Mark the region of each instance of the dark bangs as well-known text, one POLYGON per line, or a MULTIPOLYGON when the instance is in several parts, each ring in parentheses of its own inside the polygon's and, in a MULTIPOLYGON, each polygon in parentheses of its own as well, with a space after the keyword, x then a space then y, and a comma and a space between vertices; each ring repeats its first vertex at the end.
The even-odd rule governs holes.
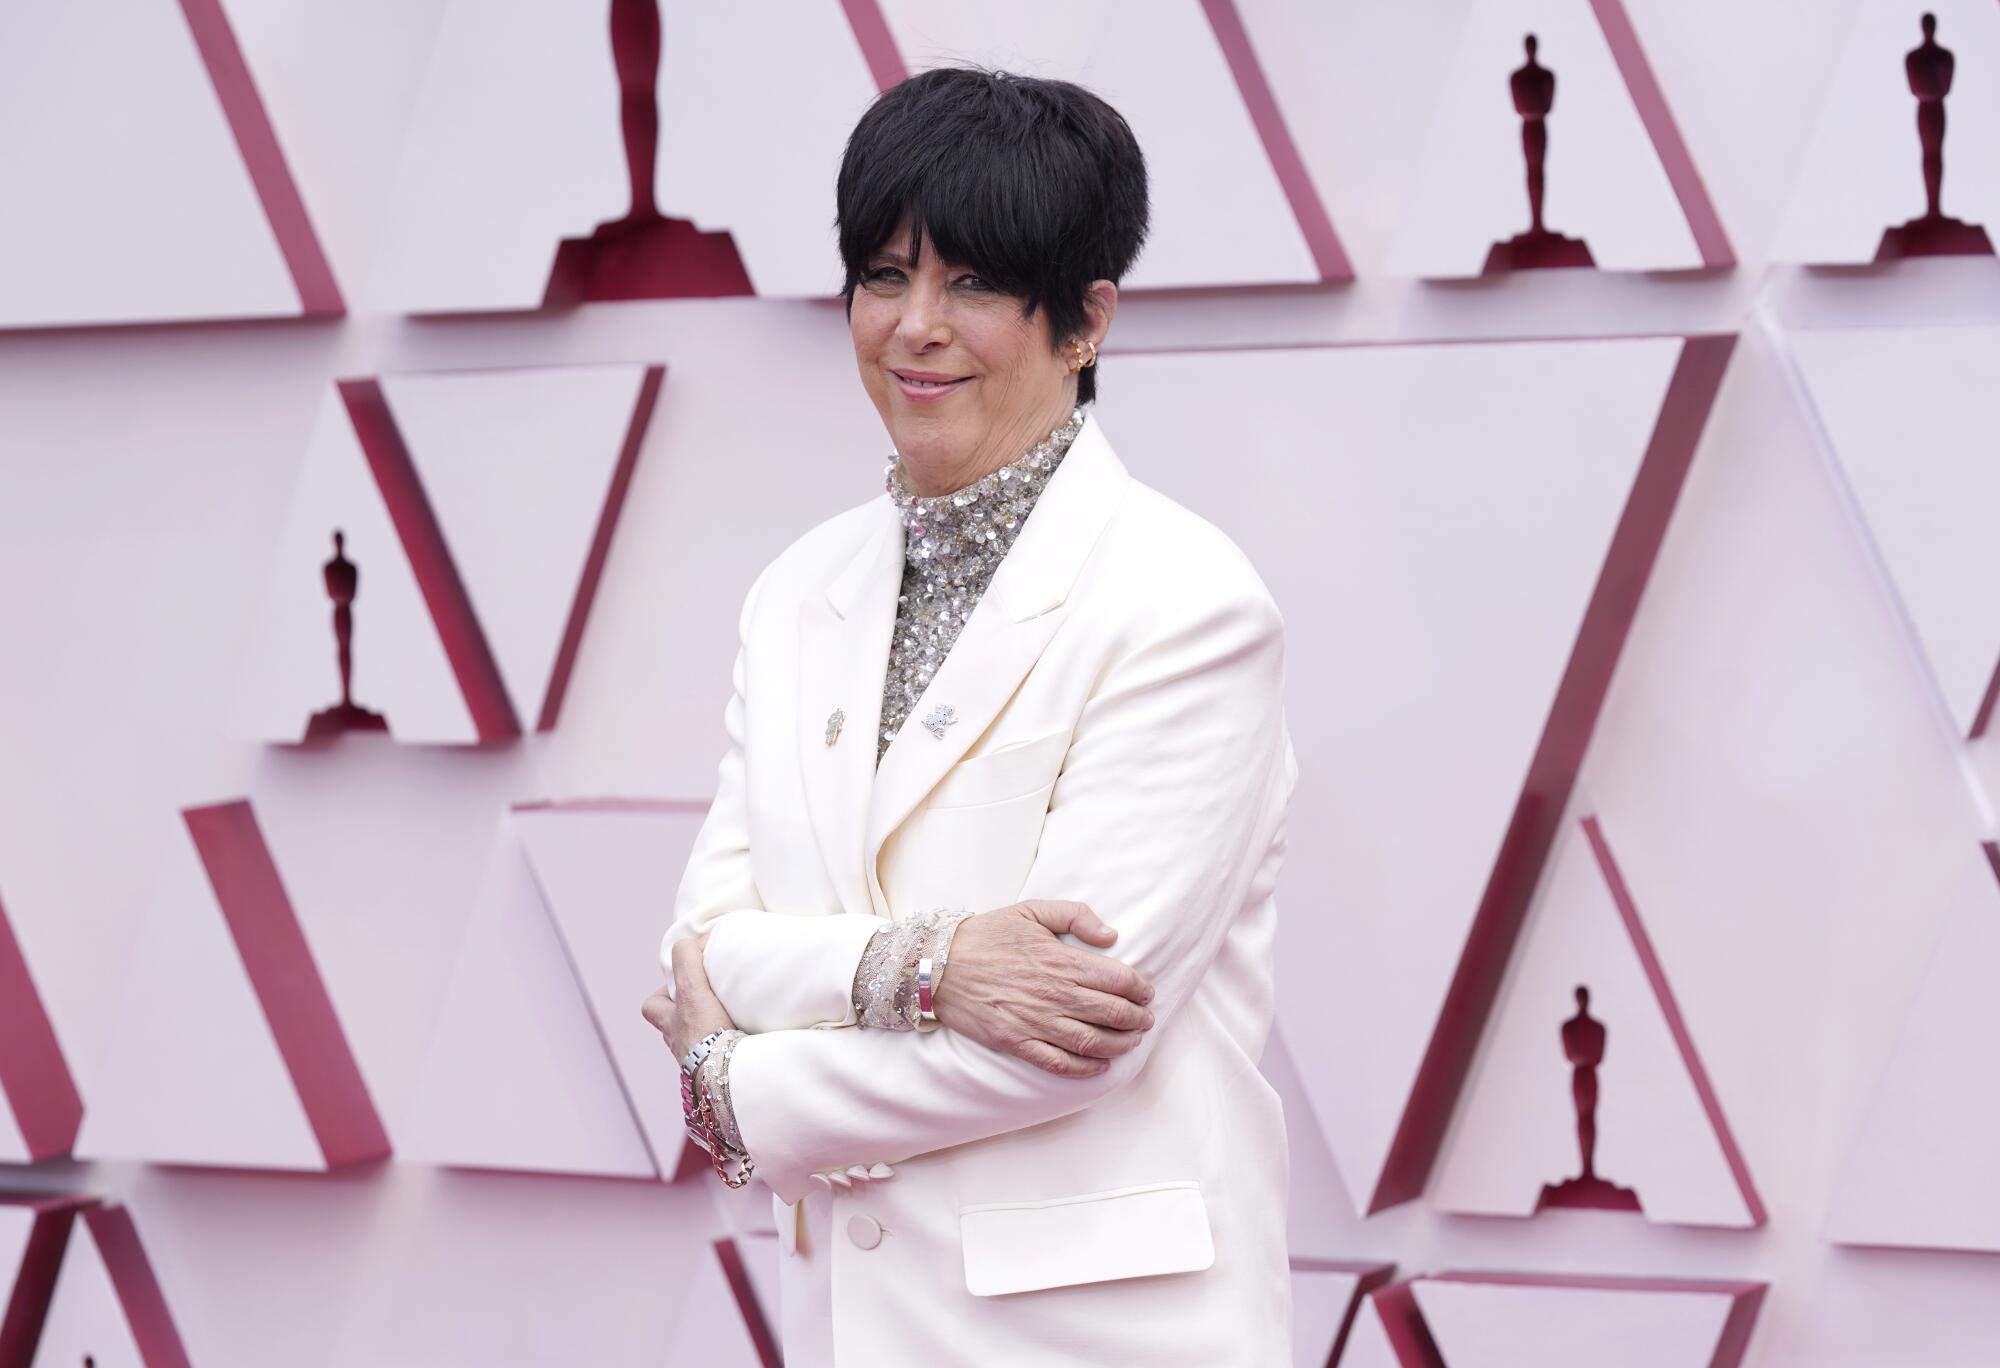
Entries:
MULTIPOLYGON (((935 69, 912 77, 877 97, 849 138, 838 178, 836 227, 845 276, 841 295, 850 306, 870 262, 907 214, 912 229, 907 248, 913 263, 925 237, 940 259, 977 271, 991 286, 1025 300, 1025 317, 1045 307, 1057 350, 1084 325, 1086 290, 1094 279, 1122 280, 1145 238, 1148 214, 1144 156, 1122 117, 1101 99, 1074 83, 957 67, 935 69)), ((1095 398, 1093 367, 1078 373, 1080 402, 1095 398)))

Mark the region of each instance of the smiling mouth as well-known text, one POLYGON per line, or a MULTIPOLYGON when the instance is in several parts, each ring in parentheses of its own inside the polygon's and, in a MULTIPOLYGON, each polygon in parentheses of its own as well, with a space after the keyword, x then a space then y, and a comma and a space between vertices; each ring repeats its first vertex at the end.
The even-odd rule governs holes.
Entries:
POLYGON ((917 395, 941 394, 959 387, 971 379, 966 376, 953 377, 932 373, 907 372, 892 370, 892 374, 909 394, 917 395))

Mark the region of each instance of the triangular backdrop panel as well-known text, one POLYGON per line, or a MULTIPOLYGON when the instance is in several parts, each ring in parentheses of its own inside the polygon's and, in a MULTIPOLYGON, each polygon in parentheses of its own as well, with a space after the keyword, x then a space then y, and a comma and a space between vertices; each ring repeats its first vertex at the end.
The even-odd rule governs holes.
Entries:
POLYGON ((781 1368, 775 1260, 779 1257, 774 1237, 741 1236, 716 1240, 698 1262, 666 1364, 700 1364, 708 1368, 781 1368))
POLYGON ((2000 857, 1990 846, 1965 851, 1937 947, 1888 1063, 1859 1120, 1834 1189, 1825 1230, 1827 1238, 1847 1244, 2000 1251, 2000 1177, 1992 1158, 2000 1149, 2000 1058, 1992 1044, 2000 1035, 2000 1002, 1991 988, 2000 960, 2000 857))
POLYGON ((1288 1040, 1316 1042, 1294 1060, 1354 1201, 1368 1208, 1418 1192, 1455 1087, 1451 1059, 1468 1055, 1485 1015, 1475 995, 1441 1018, 1467 936, 1481 927, 1480 964, 1505 965, 1504 945, 1533 884, 1726 362, 1731 339, 1647 340, 1308 349, 1127 358, 1103 406, 1107 431, 1149 482, 1209 516, 1242 544, 1259 545, 1258 567, 1287 617, 1290 726, 1302 769, 1292 815, 1296 832, 1278 896, 1287 908, 1340 908, 1340 916, 1289 915, 1282 922, 1278 1006, 1288 1040), (1259 538, 1271 502, 1314 508, 1314 535, 1276 544, 1259 538), (1213 394, 1256 391, 1256 405, 1214 405, 1213 394), (1421 453, 1413 460, 1381 461, 1385 449, 1421 453))
POLYGON ((706 810, 702 804, 601 801, 519 805, 512 819, 545 900, 660 1173, 676 1173, 688 1143, 679 1104, 677 1065, 658 1033, 633 1026, 639 1005, 665 981, 658 948, 671 919, 672 890, 677 886, 706 810))
MULTIPOLYGON (((445 12, 405 144, 369 294, 378 309, 421 312, 536 308, 543 304, 558 246, 627 213, 630 195, 606 5, 578 6, 566 0, 528 0, 497 11, 477 0, 453 0, 445 12)), ((826 296, 839 285, 831 227, 833 179, 848 132, 878 90, 839 0, 807 0, 775 28, 754 8, 664 0, 656 101, 659 118, 654 197, 661 212, 705 231, 729 231, 754 290, 761 294, 826 296), (735 111, 727 121, 712 117, 719 107, 735 111)))
POLYGON ((1946 109, 1941 207, 1944 215, 1980 224, 2000 246, 2000 81, 1992 77, 1992 64, 2000 49, 2000 8, 1986 0, 1940 0, 1914 5, 1898 0, 1859 0, 1848 37, 1827 87, 1827 99, 1798 173, 1791 201, 1771 249, 1773 261, 1815 264, 1862 264, 1874 261, 1885 230, 1924 214, 1927 206, 1915 100, 1905 70, 1905 55, 1922 42, 1921 13, 1937 15, 1936 42, 1955 53, 1956 70, 1946 109))
MULTIPOLYGON (((659 1176, 606 1051, 606 1045, 528 863, 515 817, 502 816, 485 878, 470 916, 409 1114, 398 1130, 398 1152, 405 1160, 468 1167, 648 1178, 659 1176)), ((636 1035, 649 1035, 635 1015, 643 994, 631 1001, 636 1035)))
POLYGON ((1354 1199, 1342 1179, 1280 1024, 1274 1024, 1259 1063, 1260 1073, 1279 1095, 1286 1127, 1289 1159, 1288 1226, 1292 1250, 1337 1251, 1348 1247, 1358 1228, 1354 1199))
MULTIPOLYGON (((711 228, 728 228, 759 296, 821 297, 831 294, 839 284, 838 252, 832 228, 834 179, 848 135, 879 89, 847 13, 873 1, 807 0, 787 6, 781 26, 755 5, 716 5, 697 0, 663 0, 664 38, 658 97, 663 134, 655 192, 663 211, 711 228), (718 107, 731 110, 727 120, 713 117, 718 107)), ((600 118, 590 126, 592 136, 617 137, 617 129, 600 118)))
POLYGON ((535 308, 543 299, 558 242, 625 212, 625 165, 617 121, 618 91, 604 6, 545 0, 496 7, 473 0, 455 0, 444 12, 407 136, 367 294, 374 309, 396 312, 535 308))
POLYGON ((1415 1302, 1445 1364, 1453 1368, 1606 1368, 1738 1368, 1764 1294, 1758 1283, 1558 1277, 1542 1275, 1446 1274, 1413 1282, 1415 1302))
POLYGON ((93 1098, 75 1148, 81 1157, 248 1168, 315 1170, 387 1156, 388 1142, 247 801, 186 810, 166 845, 158 880, 131 947, 116 1001, 144 1028, 111 1032, 93 1078, 93 1098))
POLYGON ((1625 271, 1689 269, 1733 265, 1733 253, 1621 0, 1478 0, 1466 18, 1423 152, 1409 179, 1389 258, 1393 274, 1437 278, 1478 276, 1494 243, 1514 237, 1531 225, 1522 122, 1511 101, 1509 76, 1526 62, 1524 39, 1531 32, 1538 40, 1537 62, 1555 75, 1554 99, 1546 124, 1544 227, 1584 241, 1597 268, 1625 271))
POLYGON ((515 718, 542 731, 553 726, 637 456, 664 378, 660 366, 626 365, 383 376, 381 388, 512 704, 515 718))
POLYGON ((1083 82, 1125 116, 1146 154, 1154 229, 1125 285, 1129 288, 1244 285, 1346 279, 1351 273, 1316 191, 1304 175, 1231 0, 1167 0, 1145 7, 1143 41, 1134 41, 1132 11, 1114 0, 1032 0, 1003 7, 933 5, 917 0, 880 0, 880 7, 911 72, 965 61, 1083 82))
POLYGON ((1393 1271, 1393 1264, 1311 1259, 1295 1257, 1291 1261, 1294 1363, 1304 1368, 1332 1368, 1340 1362, 1362 1301, 1370 1290, 1386 1281, 1393 1271))
POLYGON ((129 1212, 124 1207, 91 1207, 71 1232, 33 1368, 73 1368, 88 1361, 96 1368, 190 1368, 191 1363, 129 1212))
POLYGON ((4 903, 0 904, 0 1163, 31 1163, 68 1153, 76 1137, 84 1108, 20 945, 13 932, 4 903))
POLYGON ((10 211, 0 217, 0 328, 334 313, 342 307, 338 291, 218 0, 93 0, 89 3, 8 6, 0 10, 0 184, 6 184, 10 211))
POLYGON ((385 716, 389 733, 403 743, 473 743, 481 732, 414 563, 354 424, 350 406, 340 387, 329 387, 303 461, 248 643, 229 719, 230 735, 242 740, 302 741, 311 717, 341 700, 333 601, 327 592, 324 567, 335 555, 333 533, 344 534, 344 555, 359 574, 352 609, 352 702, 385 716))
POLYGON ((1553 855, 1549 875, 1493 1014, 1432 1195, 1434 1205, 1458 1213, 1523 1216, 1534 1214, 1545 1187, 1577 1177, 1582 1170, 1570 1064, 1565 1057, 1562 1026, 1577 1013, 1574 989, 1588 986, 1590 1016, 1605 1029, 1605 1048, 1597 1076, 1595 1175, 1634 1192, 1648 1220, 1744 1228, 1762 1223, 1763 1210, 1641 918, 1641 896, 1625 885, 1609 841, 1593 817, 1567 828, 1553 855))
POLYGON ((1408 1282, 1386 1285, 1361 1298, 1347 1342, 1338 1360, 1330 1368, 1443 1368, 1416 1309, 1408 1282))
MULTIPOLYGON (((1993 377, 2000 372, 2000 327, 1892 328, 1796 333, 1791 341, 1808 389, 1862 518, 1931 669, 1959 735, 1983 735, 1992 714, 2000 671, 2000 621, 1991 610, 1992 587, 2000 582, 2000 462, 1994 461, 1990 418, 1993 377)), ((2000 5, 1991 7, 2000 26, 2000 5)))

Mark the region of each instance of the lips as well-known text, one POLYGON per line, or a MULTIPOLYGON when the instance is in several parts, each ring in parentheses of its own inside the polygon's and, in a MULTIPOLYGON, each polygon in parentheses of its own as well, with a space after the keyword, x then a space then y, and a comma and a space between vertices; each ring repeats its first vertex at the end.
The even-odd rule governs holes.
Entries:
POLYGON ((891 371, 903 393, 913 401, 921 402, 934 400, 954 392, 970 382, 972 377, 951 375, 937 372, 895 369, 891 371))

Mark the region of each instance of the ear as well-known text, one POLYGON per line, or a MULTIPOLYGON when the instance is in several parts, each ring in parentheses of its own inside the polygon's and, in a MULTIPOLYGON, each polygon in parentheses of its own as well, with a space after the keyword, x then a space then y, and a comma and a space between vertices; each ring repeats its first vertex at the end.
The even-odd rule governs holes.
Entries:
POLYGON ((1086 292, 1084 304, 1084 322, 1078 333, 1078 337, 1101 348, 1109 331, 1117 310, 1118 286, 1108 279, 1100 279, 1091 283, 1086 292))

